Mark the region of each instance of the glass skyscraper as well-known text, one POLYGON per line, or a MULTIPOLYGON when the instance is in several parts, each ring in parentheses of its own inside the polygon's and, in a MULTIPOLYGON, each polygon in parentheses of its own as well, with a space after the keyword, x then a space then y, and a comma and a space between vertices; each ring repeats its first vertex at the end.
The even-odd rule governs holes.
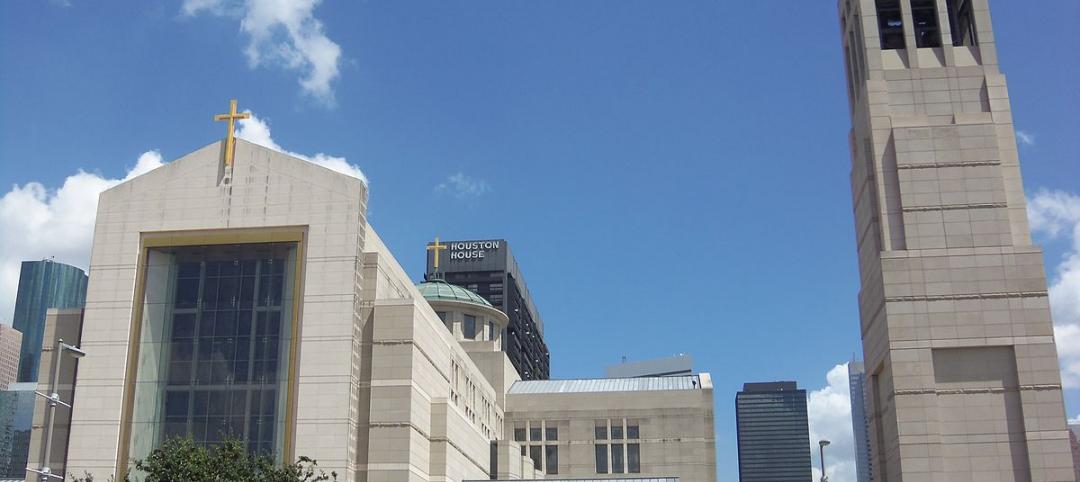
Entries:
POLYGON ((805 390, 797 389, 796 382, 745 383, 743 390, 736 395, 736 408, 740 482, 812 482, 811 459, 807 412, 807 399, 805 390))
POLYGON ((851 413, 856 460, 857 482, 869 482, 873 481, 870 453, 869 422, 866 410, 866 377, 863 363, 853 360, 848 364, 851 413))
POLYGON ((76 267, 50 260, 24 261, 22 265, 13 321, 13 326, 23 334, 17 382, 37 382, 45 327, 45 319, 46 311, 51 308, 79 308, 84 307, 88 277, 84 271, 76 267))
POLYGON ((25 476, 29 450, 31 429, 33 421, 36 383, 15 383, 0 392, 0 479, 15 479, 22 480, 25 476))

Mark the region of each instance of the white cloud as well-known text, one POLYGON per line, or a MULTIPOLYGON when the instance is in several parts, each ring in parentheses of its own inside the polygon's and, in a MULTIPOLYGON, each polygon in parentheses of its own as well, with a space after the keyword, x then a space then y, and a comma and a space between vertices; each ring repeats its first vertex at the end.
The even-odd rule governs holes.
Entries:
POLYGON ((1034 146, 1036 142, 1035 136, 1032 134, 1022 130, 1016 130, 1016 137, 1019 143, 1023 145, 1030 146, 1034 146))
POLYGON ((1054 332, 1062 370, 1062 378, 1065 388, 1080 388, 1080 196, 1059 190, 1039 190, 1028 202, 1028 212, 1032 231, 1038 234, 1045 234, 1049 240, 1063 235, 1068 238, 1069 246, 1059 264, 1051 270, 1054 274, 1049 289, 1051 309, 1055 323, 1054 332))
POLYGON ((345 158, 332 156, 322 153, 318 153, 313 156, 309 156, 289 151, 283 148, 272 139, 269 124, 252 113, 249 119, 242 119, 238 121, 238 127, 236 133, 237 137, 248 141, 313 163, 340 173, 355 177, 367 184, 368 180, 359 167, 348 162, 345 158))
POLYGON ((185 0, 181 9, 186 16, 195 16, 204 12, 214 15, 240 19, 240 30, 248 36, 248 43, 244 50, 250 67, 255 68, 264 65, 277 65, 289 70, 301 71, 302 77, 299 82, 303 92, 328 106, 334 103, 333 81, 339 76, 340 46, 327 37, 322 24, 314 15, 314 10, 322 0, 185 0))
POLYGON ((434 189, 437 194, 447 194, 459 199, 476 198, 490 191, 491 187, 486 181, 468 176, 461 172, 459 172, 450 176, 444 181, 438 184, 434 189))
POLYGON ((38 182, 29 182, 23 185, 16 185, 0 198, 0 244, 0 318, 10 324, 14 308, 21 262, 52 257, 59 261, 85 269, 88 264, 98 197, 101 192, 123 181, 149 171, 164 164, 158 151, 148 151, 139 156, 135 164, 122 179, 112 179, 80 170, 76 173, 67 177, 59 189, 49 188, 38 182))
POLYGON ((821 478, 818 442, 824 439, 832 442, 825 448, 826 470, 831 482, 856 482, 855 453, 853 437, 847 363, 834 366, 826 375, 828 385, 820 389, 811 391, 808 397, 808 414, 813 466, 813 481, 821 478))

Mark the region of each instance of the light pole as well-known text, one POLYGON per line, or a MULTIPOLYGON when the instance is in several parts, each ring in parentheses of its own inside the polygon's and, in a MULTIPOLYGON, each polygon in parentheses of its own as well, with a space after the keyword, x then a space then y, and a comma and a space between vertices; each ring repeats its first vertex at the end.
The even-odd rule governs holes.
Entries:
POLYGON ((63 352, 69 352, 72 357, 77 359, 85 356, 86 352, 74 346, 66 344, 61 337, 57 342, 53 357, 53 371, 49 395, 36 391, 35 394, 47 399, 46 414, 48 418, 45 435, 45 447, 40 469, 27 468, 28 471, 40 474, 40 480, 44 482, 52 478, 63 480, 65 476, 52 473, 49 465, 50 461, 55 418, 55 411, 58 404, 71 409, 71 404, 63 402, 60 398, 58 391, 60 372, 60 364, 63 352))
POLYGON ((832 442, 824 439, 819 441, 819 450, 821 469, 822 473, 821 482, 828 482, 828 477, 825 472, 824 453, 824 448, 832 442))

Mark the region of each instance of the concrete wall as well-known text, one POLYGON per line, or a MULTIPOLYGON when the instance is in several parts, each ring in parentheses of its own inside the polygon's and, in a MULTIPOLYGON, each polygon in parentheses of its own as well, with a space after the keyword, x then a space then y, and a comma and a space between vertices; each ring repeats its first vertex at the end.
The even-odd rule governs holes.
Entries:
POLYGON ((68 462, 69 472, 80 474, 85 470, 103 479, 115 472, 121 435, 121 418, 132 321, 141 236, 145 233, 185 230, 219 231, 274 226, 306 226, 303 292, 299 314, 298 387, 296 393, 295 455, 311 455, 325 468, 336 470, 350 480, 346 461, 354 457, 357 421, 356 405, 351 402, 350 389, 358 385, 359 368, 354 354, 359 296, 359 257, 364 245, 366 188, 361 181, 244 141, 236 141, 235 166, 230 174, 221 167, 222 143, 214 143, 155 170, 107 190, 100 196, 92 250, 82 346, 89 354, 80 364, 68 462))
POLYGON ((875 0, 842 0, 839 5, 851 108, 852 191, 861 276, 860 311, 868 394, 875 480, 1056 481, 1071 479, 1062 395, 1041 251, 1031 242, 1006 79, 1000 70, 987 0, 972 0, 978 46, 953 46, 946 0, 935 0, 943 47, 916 48, 911 2, 900 1, 906 49, 882 50, 875 0))
POLYGON ((371 368, 360 387, 359 406, 366 410, 359 448, 361 452, 357 465, 357 481, 385 481, 485 479, 489 477, 492 440, 502 436, 503 414, 495 389, 427 303, 419 294, 408 277, 374 233, 369 230, 369 245, 364 258, 364 293, 362 358, 371 368))
POLYGON ((713 393, 710 385, 705 389, 683 390, 585 393, 567 393, 507 394, 506 428, 507 438, 513 437, 515 426, 540 422, 558 427, 559 434, 556 442, 519 442, 527 446, 553 444, 559 447, 559 471, 557 477, 548 473, 547 478, 612 478, 629 476, 625 474, 598 474, 596 470, 594 429, 596 422, 602 420, 620 423, 624 420, 640 427, 639 440, 624 440, 624 443, 640 443, 641 463, 641 477, 680 477, 683 481, 716 482, 714 415, 713 393))
MULTIPOLYGON (((53 390, 51 386, 55 359, 55 348, 58 339, 63 339, 66 344, 78 347, 81 339, 83 315, 83 309, 49 309, 46 314, 42 353, 37 391, 48 394, 53 390)), ((64 475, 67 454, 72 410, 59 404, 54 411, 55 418, 52 445, 48 465, 52 473, 64 475)), ((31 433, 27 467, 39 468, 43 465, 44 457, 45 426, 48 422, 46 401, 39 397, 35 403, 33 426, 31 433)), ((66 354, 62 354, 59 382, 56 391, 63 402, 73 403, 74 388, 79 360, 66 354)), ((27 480, 38 481, 38 475, 28 473, 27 480)))

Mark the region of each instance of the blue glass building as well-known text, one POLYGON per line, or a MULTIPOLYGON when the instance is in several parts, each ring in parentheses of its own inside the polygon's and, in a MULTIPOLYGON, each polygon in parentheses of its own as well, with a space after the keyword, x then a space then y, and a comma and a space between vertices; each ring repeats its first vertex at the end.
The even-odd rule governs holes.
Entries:
POLYGON ((13 319, 13 326, 23 334, 17 382, 37 382, 45 328, 46 311, 51 308, 79 308, 84 306, 88 277, 84 271, 76 267, 50 260, 26 261, 22 263, 17 297, 13 319))
POLYGON ((873 479, 870 452, 869 425, 866 408, 866 377, 863 363, 852 360, 848 365, 851 412, 856 460, 857 482, 871 482, 873 479))
POLYGON ((25 469, 27 464, 34 411, 36 383, 16 383, 9 386, 7 390, 0 391, 0 479, 13 479, 22 480, 26 473, 25 469))
POLYGON ((797 389, 795 382, 771 382, 767 383, 746 383, 743 390, 736 395, 736 409, 740 482, 811 482, 812 476, 806 390, 797 389))

